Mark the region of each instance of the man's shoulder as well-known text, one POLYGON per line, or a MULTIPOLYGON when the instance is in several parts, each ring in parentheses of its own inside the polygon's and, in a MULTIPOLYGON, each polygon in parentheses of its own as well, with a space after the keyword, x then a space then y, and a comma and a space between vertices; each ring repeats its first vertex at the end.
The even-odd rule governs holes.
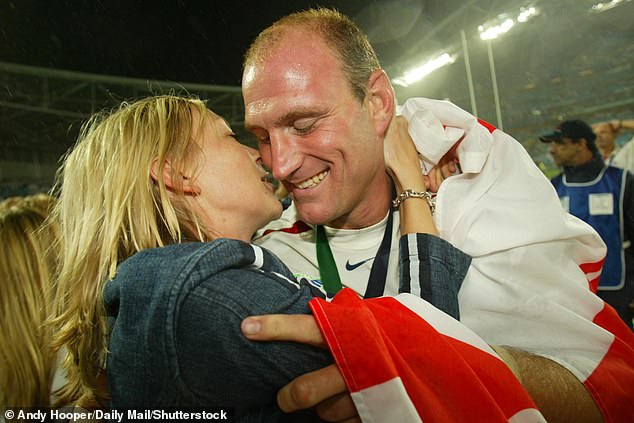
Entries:
POLYGON ((612 176, 614 178, 618 178, 618 179, 622 178, 623 174, 626 174, 626 178, 630 175, 630 171, 627 170, 622 167, 614 165, 607 165, 606 168, 605 173, 612 176))

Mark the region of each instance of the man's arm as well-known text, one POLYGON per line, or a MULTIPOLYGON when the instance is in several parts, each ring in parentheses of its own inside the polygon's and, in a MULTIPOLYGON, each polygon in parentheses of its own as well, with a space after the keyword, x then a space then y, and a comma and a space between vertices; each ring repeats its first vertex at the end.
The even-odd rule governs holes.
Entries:
MULTIPOLYGON (((565 368, 548 359, 508 347, 495 347, 502 358, 518 378, 548 422, 604 422, 595 403, 581 382, 565 368)), ((291 382, 278 392, 278 403, 285 412, 316 406, 319 416, 329 421, 344 421, 356 412, 342 377, 334 365, 301 376, 291 382)), ((323 345, 323 338, 313 317, 306 315, 299 316, 287 315, 270 315, 247 318, 243 324, 243 331, 249 339, 262 341, 283 340, 299 342, 315 345, 323 345), (257 330, 245 331, 245 324, 252 324, 256 322, 257 330)), ((351 421, 361 421, 357 417, 351 421)))
POLYGON ((494 349, 516 376, 533 400, 548 422, 604 422, 603 418, 596 404, 581 382, 570 372, 564 367, 549 359, 510 347, 495 346, 494 349))
POLYGON ((624 129, 627 130, 634 130, 634 119, 624 119, 620 120, 613 120, 609 122, 612 127, 617 131, 617 133, 624 129))

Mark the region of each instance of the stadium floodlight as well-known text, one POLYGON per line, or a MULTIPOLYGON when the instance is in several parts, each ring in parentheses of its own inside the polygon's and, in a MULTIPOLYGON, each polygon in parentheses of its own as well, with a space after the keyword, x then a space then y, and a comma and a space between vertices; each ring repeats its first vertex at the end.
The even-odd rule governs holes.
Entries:
POLYGON ((480 32, 480 38, 483 40, 491 40, 497 38, 501 35, 509 31, 515 24, 513 18, 508 18, 499 24, 490 26, 480 25, 478 28, 480 32))
POLYGON ((503 14, 499 15, 494 19, 478 26, 478 30, 480 33, 480 38, 483 40, 490 40, 495 39, 507 32, 514 27, 516 23, 525 23, 539 14, 539 10, 532 6, 525 6, 520 8, 518 14, 503 14))
POLYGON ((611 9, 618 6, 623 3, 631 1, 632 0, 612 0, 608 2, 600 2, 593 5, 589 10, 590 13, 600 13, 611 9))
POLYGON ((438 69, 444 66, 454 63, 456 58, 448 53, 444 53, 426 62, 407 71, 400 77, 393 79, 393 83, 401 86, 406 87, 422 79, 429 74, 438 69))
POLYGON ((520 12, 517 18, 517 22, 520 23, 524 23, 528 21, 530 19, 538 14, 538 10, 534 7, 530 6, 532 7, 524 7, 520 8, 520 12))

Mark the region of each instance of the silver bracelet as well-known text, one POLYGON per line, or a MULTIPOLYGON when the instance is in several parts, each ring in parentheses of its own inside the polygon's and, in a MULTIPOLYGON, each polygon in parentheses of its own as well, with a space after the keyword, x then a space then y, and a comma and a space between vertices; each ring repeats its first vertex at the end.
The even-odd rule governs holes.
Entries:
POLYGON ((393 208, 398 209, 402 202, 409 198, 422 198, 426 200, 432 214, 434 213, 435 209, 435 200, 430 193, 426 191, 424 192, 420 192, 409 189, 407 189, 397 196, 392 202, 393 208))

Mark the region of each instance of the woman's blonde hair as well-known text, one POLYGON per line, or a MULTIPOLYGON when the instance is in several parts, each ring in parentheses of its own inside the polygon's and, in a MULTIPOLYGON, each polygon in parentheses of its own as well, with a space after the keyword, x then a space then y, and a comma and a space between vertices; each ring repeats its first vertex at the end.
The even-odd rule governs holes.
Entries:
POLYGON ((120 105, 114 112, 96 114, 83 126, 76 145, 67 156, 58 173, 56 188, 59 193, 59 201, 53 215, 60 223, 60 271, 53 323, 57 329, 54 348, 66 347, 68 351, 64 364, 69 382, 61 393, 62 400, 70 403, 82 397, 82 403, 104 400, 105 395, 97 390, 98 376, 104 363, 107 347, 107 333, 102 291, 107 281, 114 277, 119 263, 141 250, 179 242, 186 236, 203 239, 202 231, 195 216, 187 207, 182 188, 183 177, 194 177, 200 165, 196 151, 200 151, 193 137, 211 114, 201 100, 170 95, 162 95, 120 105), (167 170, 173 183, 166 185, 163 176, 167 170), (156 181, 152 177, 152 165, 158 166, 156 181), (195 113, 202 118, 194 120, 195 113))
POLYGON ((50 348, 51 330, 45 323, 51 309, 53 294, 52 286, 56 270, 55 256, 49 248, 57 238, 57 228, 55 224, 43 225, 54 201, 52 197, 43 194, 31 197, 13 198, 0 205, 0 288, 0 302, 2 306, 0 321, 0 407, 49 407, 51 390, 56 361, 55 355, 50 348))

